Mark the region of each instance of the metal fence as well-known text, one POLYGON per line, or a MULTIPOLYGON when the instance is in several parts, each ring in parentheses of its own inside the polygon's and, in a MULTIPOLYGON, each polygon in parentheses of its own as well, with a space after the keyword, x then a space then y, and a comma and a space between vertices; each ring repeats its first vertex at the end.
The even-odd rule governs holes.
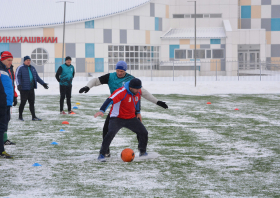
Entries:
MULTIPOLYGON (((196 66, 197 81, 257 81, 280 81, 280 61, 273 61, 245 62, 218 60, 204 61, 198 60, 196 66)), ((128 67, 127 72, 143 80, 160 81, 194 81, 195 70, 194 61, 151 61, 147 60, 137 63, 128 63, 128 67)), ((76 74, 75 77, 81 80, 100 76, 115 71, 115 67, 114 64, 107 62, 89 62, 79 63, 71 62, 75 67, 76 74)), ((39 75, 43 78, 53 79, 55 75, 55 71, 59 66, 61 64, 53 63, 47 63, 42 66, 35 66, 39 75)), ((16 67, 21 64, 13 63, 16 67)))

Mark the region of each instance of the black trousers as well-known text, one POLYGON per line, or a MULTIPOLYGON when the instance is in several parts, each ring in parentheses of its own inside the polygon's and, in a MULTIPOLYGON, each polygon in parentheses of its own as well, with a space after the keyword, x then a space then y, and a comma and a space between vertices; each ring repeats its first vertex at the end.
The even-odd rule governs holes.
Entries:
POLYGON ((7 110, 7 106, 4 106, 0 108, 0 153, 1 153, 5 150, 4 147, 4 143, 3 145, 4 139, 4 133, 6 130, 6 118, 7 110))
POLYGON ((7 132, 8 130, 8 124, 10 120, 11 116, 10 109, 12 108, 9 106, 8 105, 6 109, 5 122, 5 131, 3 132, 7 132))
POLYGON ((30 89, 32 90, 24 90, 20 91, 21 101, 19 108, 19 118, 22 118, 22 114, 26 103, 28 100, 29 105, 29 109, 32 115, 32 119, 33 118, 37 117, 35 115, 35 106, 34 108, 35 102, 35 96, 34 89, 30 89))
MULTIPOLYGON (((108 132, 109 128, 110 114, 111 113, 109 113, 106 118, 103 128, 103 141, 108 132)), ((107 153, 110 153, 110 149, 108 147, 107 153)), ((137 133, 137 139, 139 143, 139 137, 137 133)))
POLYGON ((146 152, 146 149, 148 141, 148 132, 145 127, 141 122, 141 121, 136 118, 137 117, 130 119, 124 119, 118 118, 112 117, 114 118, 110 118, 108 130, 108 132, 104 139, 103 140, 102 145, 99 153, 104 155, 106 154, 113 139, 120 129, 124 127, 136 133, 139 138, 139 141, 138 148, 140 151, 141 152, 146 152))
POLYGON ((72 85, 68 86, 66 86, 60 85, 60 111, 63 111, 65 97, 66 95, 67 101, 68 111, 71 111, 71 97, 72 89, 72 85))

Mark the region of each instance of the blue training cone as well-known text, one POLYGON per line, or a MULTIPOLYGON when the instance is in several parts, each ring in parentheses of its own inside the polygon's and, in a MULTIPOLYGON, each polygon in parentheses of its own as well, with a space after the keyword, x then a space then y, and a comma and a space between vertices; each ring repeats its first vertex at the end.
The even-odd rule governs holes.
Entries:
POLYGON ((51 145, 58 145, 58 143, 56 142, 52 142, 51 145))
POLYGON ((73 109, 78 109, 78 107, 76 106, 74 106, 73 109))
POLYGON ((31 166, 42 166, 42 165, 38 163, 35 163, 31 166))
POLYGON ((63 129, 58 130, 61 132, 62 132, 66 131, 63 129))

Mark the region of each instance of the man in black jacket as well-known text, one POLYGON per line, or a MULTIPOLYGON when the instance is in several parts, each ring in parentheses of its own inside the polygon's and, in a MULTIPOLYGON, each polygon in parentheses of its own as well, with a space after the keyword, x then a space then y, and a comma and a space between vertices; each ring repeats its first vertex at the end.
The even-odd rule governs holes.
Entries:
POLYGON ((25 56, 24 59, 24 64, 18 67, 16 71, 16 79, 17 87, 20 92, 21 99, 21 103, 19 109, 19 120, 24 121, 23 118, 22 114, 24 109, 24 107, 28 99, 29 104, 29 108, 32 115, 32 120, 35 121, 41 121, 42 119, 36 117, 34 103, 35 105, 35 94, 34 89, 38 88, 37 87, 37 82, 41 84, 45 89, 49 88, 47 84, 40 78, 35 68, 31 64, 31 59, 29 56, 25 56))

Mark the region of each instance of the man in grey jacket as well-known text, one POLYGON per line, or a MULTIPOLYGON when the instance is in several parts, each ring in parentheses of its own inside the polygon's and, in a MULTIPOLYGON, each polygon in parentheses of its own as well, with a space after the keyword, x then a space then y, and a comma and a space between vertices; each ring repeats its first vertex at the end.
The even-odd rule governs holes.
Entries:
MULTIPOLYGON (((136 77, 126 73, 127 65, 125 61, 119 61, 116 65, 116 72, 106 74, 97 78, 93 78, 92 80, 88 82, 87 86, 84 87, 79 90, 79 93, 87 93, 92 87, 97 86, 104 84, 108 84, 111 94, 117 89, 123 86, 124 86, 125 83, 136 77)), ((151 94, 145 89, 142 86, 141 91, 142 91, 142 95, 141 96, 149 101, 162 107, 163 108, 167 109, 168 107, 166 103, 162 101, 160 101, 151 94)), ((109 113, 104 124, 103 131, 103 140, 108 132, 109 120, 110 116, 109 113)), ((110 150, 108 150, 108 151, 105 155, 105 157, 110 157, 110 150)), ((142 121, 141 117, 139 121, 142 121)))

